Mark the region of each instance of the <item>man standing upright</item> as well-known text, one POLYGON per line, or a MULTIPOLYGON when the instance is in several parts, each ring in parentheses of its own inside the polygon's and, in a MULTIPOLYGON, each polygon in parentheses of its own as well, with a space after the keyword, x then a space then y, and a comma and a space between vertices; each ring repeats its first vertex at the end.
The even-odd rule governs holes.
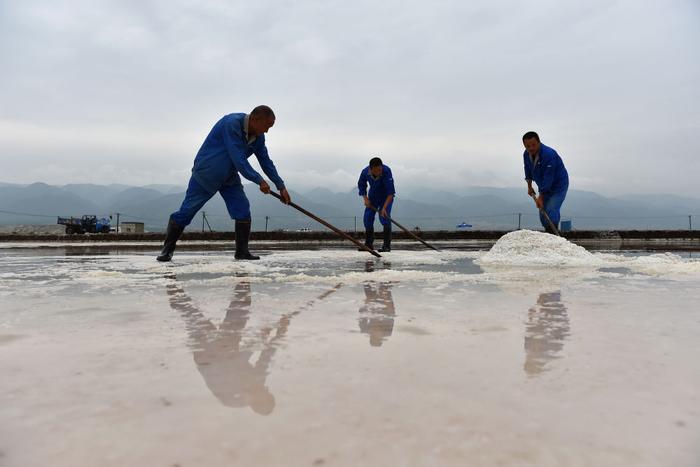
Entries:
POLYGON ((235 220, 236 246, 235 259, 256 260, 260 258, 251 254, 248 247, 251 224, 250 204, 245 194, 239 174, 258 185, 263 193, 270 194, 270 186, 250 164, 247 159, 254 153, 263 170, 280 192, 283 203, 289 204, 290 197, 267 151, 264 134, 275 124, 275 115, 270 107, 262 105, 255 108, 250 114, 236 113, 226 115, 215 124, 195 157, 192 173, 185 197, 179 210, 171 215, 168 223, 166 237, 161 254, 157 257, 157 261, 170 261, 177 242, 185 227, 190 224, 195 215, 218 190, 224 200, 231 219, 235 220))
MULTIPOLYGON (((528 188, 528 193, 531 197, 536 194, 532 186, 532 180, 536 182, 539 192, 536 201, 537 207, 547 213, 553 224, 558 227, 560 219, 560 210, 566 196, 569 184, 568 173, 561 158, 554 149, 541 143, 537 133, 530 131, 522 137, 525 150, 523 155, 525 176, 528 188)), ((555 234, 544 216, 540 212, 540 220, 547 233, 555 234)))
POLYGON ((365 245, 373 249, 374 239, 374 233, 375 209, 379 211, 380 221, 383 227, 383 245, 378 251, 383 252, 391 252, 391 223, 390 218, 395 192, 393 176, 390 168, 384 164, 379 157, 374 157, 370 161, 368 166, 362 170, 358 182, 359 195, 364 198, 365 209, 363 218, 366 235, 365 245), (369 194, 366 188, 369 184, 369 194))

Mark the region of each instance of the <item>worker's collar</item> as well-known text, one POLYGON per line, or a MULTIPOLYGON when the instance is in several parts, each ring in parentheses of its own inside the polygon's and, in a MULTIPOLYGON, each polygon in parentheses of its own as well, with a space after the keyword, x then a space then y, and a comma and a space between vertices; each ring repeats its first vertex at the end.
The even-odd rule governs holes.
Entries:
POLYGON ((540 148, 536 154, 534 156, 532 155, 528 152, 528 156, 529 156, 533 167, 536 166, 540 156, 542 148, 541 149, 541 145, 540 148))
POLYGON ((251 144, 256 140, 257 136, 250 136, 249 133, 249 123, 250 115, 246 114, 244 118, 243 127, 247 143, 247 144, 251 144))

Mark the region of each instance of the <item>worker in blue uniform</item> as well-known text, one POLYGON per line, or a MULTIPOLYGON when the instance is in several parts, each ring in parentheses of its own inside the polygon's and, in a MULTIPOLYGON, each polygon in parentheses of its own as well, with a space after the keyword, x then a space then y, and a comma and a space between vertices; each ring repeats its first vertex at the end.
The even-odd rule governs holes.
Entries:
POLYGON ((248 158, 254 154, 264 172, 280 192, 283 203, 290 204, 290 196, 269 155, 265 143, 265 133, 275 124, 275 115, 270 107, 262 105, 257 107, 249 114, 235 113, 224 116, 215 124, 195 157, 192 173, 185 196, 180 209, 171 215, 168 223, 166 237, 161 254, 157 257, 157 261, 170 261, 177 242, 185 227, 190 224, 196 214, 218 190, 224 200, 231 219, 235 220, 236 246, 235 258, 242 260, 256 260, 260 258, 251 254, 248 248, 251 225, 250 204, 245 194, 240 175, 258 185, 260 190, 267 195, 271 192, 268 182, 248 163, 248 158))
POLYGON ((536 193, 532 185, 533 180, 537 185, 539 194, 536 198, 536 204, 540 211, 540 220, 546 232, 553 234, 555 233, 542 213, 542 211, 546 212, 554 225, 558 227, 561 215, 560 211, 568 190, 569 182, 568 173, 561 158, 554 149, 541 143, 537 133, 530 131, 522 137, 525 150, 523 154, 525 178, 528 188, 528 194, 533 197, 536 193))
POLYGON ((369 165, 362 170, 358 182, 359 195, 363 197, 365 208, 363 220, 366 234, 365 245, 372 249, 374 242, 374 225, 376 209, 379 213, 380 222, 383 227, 383 244, 379 252, 391 252, 391 224, 390 217, 395 195, 394 181, 391 169, 383 163, 379 157, 375 157, 370 160, 369 165))

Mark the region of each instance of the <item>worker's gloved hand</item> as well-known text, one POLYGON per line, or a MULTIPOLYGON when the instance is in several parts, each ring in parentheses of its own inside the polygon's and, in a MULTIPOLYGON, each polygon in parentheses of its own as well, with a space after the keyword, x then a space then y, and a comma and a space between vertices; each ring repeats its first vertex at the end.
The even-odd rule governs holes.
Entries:
POLYGON ((537 198, 536 200, 536 204, 539 209, 543 209, 544 205, 544 201, 543 196, 541 193, 537 198))
POLYGON ((529 186, 528 189, 528 194, 531 198, 532 197, 536 195, 536 192, 533 187, 529 186))
POLYGON ((260 191, 266 194, 269 194, 271 190, 269 184, 264 180, 260 182, 259 188, 260 186, 260 191))
POLYGON ((286 188, 284 188, 280 190, 280 194, 282 198, 281 201, 284 204, 288 204, 292 201, 291 200, 290 196, 286 188))

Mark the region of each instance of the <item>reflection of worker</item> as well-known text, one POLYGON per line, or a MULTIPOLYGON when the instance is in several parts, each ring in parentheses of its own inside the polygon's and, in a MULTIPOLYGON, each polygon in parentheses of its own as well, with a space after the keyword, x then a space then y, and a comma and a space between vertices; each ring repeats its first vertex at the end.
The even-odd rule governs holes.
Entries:
POLYGON ((524 341, 524 347, 526 355, 524 370, 529 376, 535 376, 546 370, 545 366, 549 361, 558 358, 566 340, 570 334, 570 326, 566 306, 562 303, 560 292, 540 293, 536 306, 529 310, 524 341))
POLYGON ((365 301, 359 310, 359 325, 361 332, 369 335, 371 346, 381 346, 384 340, 392 335, 395 315, 395 309, 391 289, 391 284, 387 283, 365 283, 363 285, 365 296, 365 301))
POLYGON ((165 277, 174 280, 167 285, 167 291, 171 307, 178 312, 184 320, 191 341, 190 345, 197 368, 208 387, 221 403, 230 407, 241 407, 248 406, 258 414, 269 415, 275 407, 275 399, 265 384, 271 362, 278 346, 278 341, 284 338, 292 318, 318 301, 323 300, 341 287, 341 283, 297 309, 282 316, 274 328, 266 327, 255 333, 251 330, 246 331, 251 303, 251 288, 248 282, 238 283, 224 319, 218 328, 194 305, 191 299, 177 283, 175 274, 169 274, 165 277), (251 363, 252 356, 260 351, 255 363, 251 363))
POLYGON ((277 348, 274 341, 282 337, 285 333, 289 324, 289 317, 285 316, 278 322, 276 335, 269 339, 272 329, 264 329, 257 335, 254 343, 242 342, 245 337, 253 337, 251 332, 245 332, 251 303, 250 284, 246 282, 238 283, 224 319, 218 328, 196 307, 180 286, 175 282, 168 284, 167 289, 171 307, 180 313, 185 322, 191 341, 190 345, 197 368, 208 387, 221 403, 229 407, 241 407, 248 406, 257 413, 268 416, 275 407, 275 400, 265 383, 271 361, 277 348), (260 340, 263 344, 259 357, 253 363, 251 361, 260 340))

